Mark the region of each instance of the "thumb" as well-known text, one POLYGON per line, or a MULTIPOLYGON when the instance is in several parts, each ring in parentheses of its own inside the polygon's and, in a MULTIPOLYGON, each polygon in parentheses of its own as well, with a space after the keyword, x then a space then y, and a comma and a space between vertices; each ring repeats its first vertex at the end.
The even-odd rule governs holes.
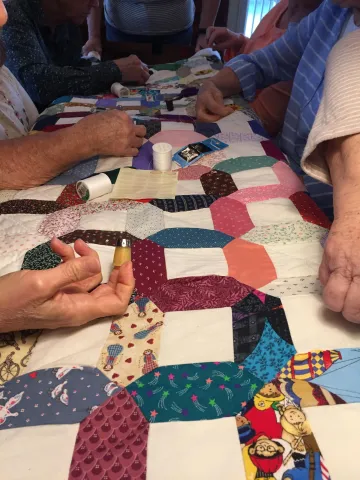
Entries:
POLYGON ((97 274, 101 273, 101 267, 99 259, 93 256, 86 256, 63 263, 56 268, 43 271, 43 277, 42 279, 47 288, 49 294, 54 295, 63 288, 75 282, 78 282, 92 277, 97 274))
POLYGON ((133 266, 131 261, 123 264, 120 268, 117 280, 116 289, 116 293, 119 298, 124 298, 129 299, 135 287, 135 281, 133 273, 133 266))

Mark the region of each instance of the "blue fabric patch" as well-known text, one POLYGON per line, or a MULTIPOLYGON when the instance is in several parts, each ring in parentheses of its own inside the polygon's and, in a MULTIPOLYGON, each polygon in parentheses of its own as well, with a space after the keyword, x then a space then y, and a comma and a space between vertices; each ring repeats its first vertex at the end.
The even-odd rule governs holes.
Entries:
POLYGON ((66 185, 74 183, 85 178, 87 178, 94 174, 99 158, 97 155, 76 165, 67 171, 54 178, 46 183, 48 185, 66 185))
MULTIPOLYGON (((144 106, 150 108, 159 107, 160 105, 160 101, 156 100, 150 101, 145 100, 147 99, 142 99, 141 102, 141 106, 144 106)), ((136 107, 133 108, 136 110, 136 107)))
POLYGON ((271 138, 270 136, 265 130, 260 123, 259 124, 256 120, 252 120, 248 122, 251 128, 254 133, 262 136, 265 138, 269 139, 271 138))
POLYGON ((269 322, 266 321, 263 333, 257 345, 253 351, 245 360, 242 365, 251 372, 266 383, 274 379, 279 371, 296 352, 295 348, 280 337, 271 326, 269 322))
POLYGON ((217 123, 207 123, 195 121, 195 131, 196 132, 205 136, 209 138, 216 134, 221 133, 221 131, 217 123))
POLYGON ((360 352, 359 348, 346 348, 342 349, 330 350, 322 352, 312 352, 311 359, 315 378, 310 379, 311 383, 322 386, 329 391, 339 396, 347 403, 360 403, 360 352), (324 362, 326 356, 328 362, 324 362))
POLYGON ((4 429, 51 424, 71 424, 80 422, 90 414, 94 407, 100 406, 106 399, 119 391, 119 387, 108 379, 105 375, 96 368, 76 366, 52 368, 32 372, 21 376, 4 384, 0 391, 0 430, 4 429))
POLYGON ((62 96, 52 102, 51 105, 56 105, 62 103, 66 103, 70 102, 73 97, 71 96, 62 96))
POLYGON ((168 228, 148 237, 148 239, 166 248, 223 248, 235 238, 219 231, 196 228, 168 228))
POLYGON ((215 195, 179 195, 181 196, 176 196, 174 200, 168 199, 164 200, 158 199, 153 199, 150 203, 160 209, 164 211, 173 212, 177 212, 190 211, 204 208, 208 208, 212 203, 216 201, 219 197, 215 195))

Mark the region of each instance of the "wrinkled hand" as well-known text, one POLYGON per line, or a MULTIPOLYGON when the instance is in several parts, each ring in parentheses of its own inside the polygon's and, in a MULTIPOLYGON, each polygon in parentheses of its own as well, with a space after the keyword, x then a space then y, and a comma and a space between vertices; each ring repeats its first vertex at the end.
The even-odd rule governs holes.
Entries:
POLYGON ((324 302, 328 308, 336 312, 341 312, 348 321, 356 323, 360 323, 360 210, 357 214, 345 215, 341 218, 335 220, 332 226, 325 246, 322 263, 320 267, 320 281, 324 287, 323 296, 324 302))
POLYGON ((77 327, 99 318, 122 314, 126 311, 130 297, 134 288, 134 280, 131 261, 126 263, 119 270, 113 270, 107 284, 99 285, 102 279, 100 262, 97 253, 80 240, 75 241, 75 252, 81 257, 75 259, 74 250, 57 239, 53 239, 51 243, 52 250, 63 258, 63 263, 54 269, 39 271, 25 270, 0 277, 0 331, 4 332, 25 329, 53 329, 63 327, 77 327))
POLYGON ((79 129, 78 136, 82 139, 86 138, 89 145, 93 145, 93 155, 133 156, 138 155, 138 149, 142 146, 144 137, 146 134, 146 129, 143 125, 139 126, 134 125, 132 119, 124 112, 117 110, 111 110, 106 112, 90 115, 84 118, 71 128, 79 129))
POLYGON ((224 105, 224 101, 223 96, 220 90, 210 81, 203 84, 199 91, 196 103, 196 115, 198 120, 204 122, 215 122, 224 117, 232 113, 234 111, 229 107, 224 105))
POLYGON ((134 83, 140 85, 145 84, 148 79, 150 75, 149 70, 146 64, 142 63, 140 59, 135 55, 129 55, 131 56, 122 59, 114 60, 114 64, 115 63, 122 73, 122 83, 134 83))
POLYGON ((85 57, 88 53, 94 51, 98 52, 101 56, 102 52, 102 46, 101 39, 99 38, 93 37, 86 42, 82 49, 82 53, 85 57))
POLYGON ((210 47, 216 50, 221 51, 228 49, 240 50, 245 43, 246 39, 244 35, 236 33, 224 27, 208 27, 206 34, 206 47, 210 47))

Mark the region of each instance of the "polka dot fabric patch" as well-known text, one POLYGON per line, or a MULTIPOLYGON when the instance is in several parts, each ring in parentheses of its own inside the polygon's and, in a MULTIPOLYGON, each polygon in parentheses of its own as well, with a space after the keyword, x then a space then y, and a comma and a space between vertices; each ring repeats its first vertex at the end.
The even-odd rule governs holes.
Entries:
POLYGON ((140 239, 137 238, 127 232, 114 231, 96 230, 74 230, 76 231, 67 234, 59 238, 65 243, 69 244, 74 243, 77 239, 81 239, 87 243, 102 245, 116 246, 119 238, 125 239, 129 239, 132 243, 140 239))
POLYGON ((176 212, 181 212, 201 209, 209 207, 218 197, 217 195, 183 195, 179 196, 176 196, 174 200, 158 200, 160 199, 153 200, 149 203, 164 211, 175 213, 176 212))
POLYGON ((166 265, 165 261, 164 248, 149 240, 138 240, 132 246, 132 257, 134 274, 136 281, 136 287, 139 293, 150 298, 151 294, 159 289, 162 284, 167 281, 166 265))
POLYGON ((182 168, 178 170, 178 180, 189 180, 200 179, 201 176, 211 170, 210 167, 209 167, 202 165, 195 165, 187 168, 182 168))
POLYGON ((47 214, 61 210, 64 208, 63 206, 54 201, 31 200, 25 199, 23 200, 10 200, 0 204, 0 214, 18 214, 22 213, 27 214, 47 214))
POLYGON ((200 180, 202 184, 204 191, 207 195, 216 195, 221 197, 229 195, 237 191, 237 188, 232 177, 228 173, 213 170, 201 176, 200 180))
POLYGON ((196 228, 169 228, 159 232, 156 234, 149 237, 150 240, 166 248, 213 248, 217 247, 222 248, 234 238, 219 231, 196 228))
POLYGON ((305 221, 318 225, 327 229, 330 229, 331 223, 326 216, 316 205, 310 198, 308 194, 304 192, 297 192, 290 196, 290 199, 294 204, 299 211, 301 215, 305 221))
POLYGON ((163 230, 165 227, 163 213, 161 210, 149 203, 149 204, 140 205, 128 212, 126 224, 126 231, 140 239, 144 239, 159 231, 163 230))
POLYGON ((249 216, 246 205, 239 202, 228 197, 218 198, 210 207, 210 209, 212 216, 215 230, 218 230, 234 237, 239 237, 253 228, 255 227, 249 216))

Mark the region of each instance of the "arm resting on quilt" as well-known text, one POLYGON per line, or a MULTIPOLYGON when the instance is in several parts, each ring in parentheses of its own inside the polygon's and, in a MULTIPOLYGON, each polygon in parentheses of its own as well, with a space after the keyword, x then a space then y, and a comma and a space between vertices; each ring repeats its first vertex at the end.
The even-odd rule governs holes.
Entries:
POLYGON ((42 184, 79 162, 95 155, 136 156, 147 130, 143 125, 135 126, 130 118, 126 113, 116 110, 90 115, 75 125, 52 133, 39 133, 18 139, 4 140, 0 141, 0 189, 22 189, 37 186, 42 184))

